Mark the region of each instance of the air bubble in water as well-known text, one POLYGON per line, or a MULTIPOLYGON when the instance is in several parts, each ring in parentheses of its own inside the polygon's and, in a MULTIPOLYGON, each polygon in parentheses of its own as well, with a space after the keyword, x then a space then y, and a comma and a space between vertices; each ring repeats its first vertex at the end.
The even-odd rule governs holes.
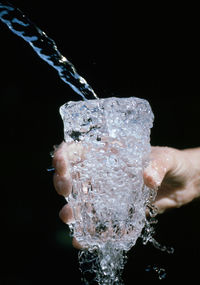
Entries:
MULTIPOLYGON (((68 199, 69 204, 73 211, 74 221, 70 226, 74 236, 77 240, 86 250, 80 252, 79 257, 81 268, 85 268, 84 264, 90 264, 91 268, 86 271, 95 273, 95 279, 99 285, 112 285, 122 284, 121 275, 126 259, 126 252, 133 246, 142 233, 142 229, 147 225, 146 214, 147 206, 150 210, 152 218, 156 213, 156 209, 151 205, 152 199, 155 195, 152 190, 145 186, 143 180, 143 169, 147 166, 151 148, 150 143, 150 130, 153 120, 153 114, 147 101, 139 98, 112 98, 74 102, 69 102, 61 107, 60 111, 64 124, 65 141, 69 143, 81 143, 84 149, 84 158, 75 164, 71 160, 71 176, 74 177, 72 192, 68 199), (96 253, 95 262, 91 263, 89 259, 94 252, 96 253)), ((147 229, 148 234, 147 243, 151 238, 151 228, 150 223, 147 229)), ((89 284, 85 277, 84 284, 89 284)))

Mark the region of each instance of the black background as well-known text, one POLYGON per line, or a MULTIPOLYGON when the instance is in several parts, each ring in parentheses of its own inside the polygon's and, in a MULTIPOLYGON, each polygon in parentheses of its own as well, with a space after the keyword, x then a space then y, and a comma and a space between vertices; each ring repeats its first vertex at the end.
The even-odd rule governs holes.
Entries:
MULTIPOLYGON (((152 145, 158 145, 182 148, 199 146, 200 137, 199 126, 199 63, 196 40, 197 36, 195 29, 196 23, 195 7, 153 6, 131 4, 99 1, 66 2, 60 1, 20 1, 9 1, 24 11, 24 13, 54 40, 62 54, 67 57, 100 97, 108 97, 112 96, 125 97, 134 96, 147 99, 151 104, 155 117, 151 140, 152 145)), ((63 125, 58 110, 61 105, 70 100, 80 100, 81 98, 59 79, 57 73, 37 56, 29 45, 12 33, 4 24, 0 22, 0 87, 1 109, 1 230, 1 284, 76 284, 80 284, 80 276, 77 260, 77 252, 71 245, 67 227, 59 220, 58 212, 65 203, 64 199, 56 194, 52 182, 52 173, 47 172, 47 168, 52 167, 50 154, 55 144, 59 144, 63 139, 63 125)), ((172 256, 157 250, 150 245, 142 246, 140 242, 129 252, 129 258, 124 273, 125 284, 137 284, 144 281, 165 284, 172 282, 190 281, 192 283, 199 278, 200 238, 199 215, 199 201, 195 201, 181 208, 173 210, 158 217, 159 222, 156 228, 156 237, 162 244, 171 245, 176 249, 172 256), (145 272, 147 265, 157 265, 166 269, 167 277, 160 281, 154 272, 145 272)))

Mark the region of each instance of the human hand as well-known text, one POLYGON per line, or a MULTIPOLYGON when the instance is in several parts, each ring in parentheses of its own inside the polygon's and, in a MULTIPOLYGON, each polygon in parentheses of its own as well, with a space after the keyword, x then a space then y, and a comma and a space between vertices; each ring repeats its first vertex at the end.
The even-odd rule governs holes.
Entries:
MULTIPOLYGON (((68 144, 64 142, 62 142, 59 146, 54 152, 53 161, 53 166, 55 169, 55 173, 53 179, 54 185, 57 192, 59 194, 65 197, 68 197, 71 192, 72 188, 72 178, 70 174, 70 164, 77 163, 80 158, 84 159, 84 151, 82 145, 79 143, 75 142, 68 144)), ((73 221, 73 217, 72 210, 69 205, 70 204, 66 204, 61 210, 59 214, 59 215, 61 219, 64 223, 69 223, 73 221)), ((80 249, 81 245, 79 244, 75 238, 73 238, 72 243, 75 248, 80 249)))
POLYGON ((157 195, 154 204, 158 208, 158 213, 162 213, 166 210, 170 208, 176 208, 181 206, 190 202, 195 198, 200 197, 200 148, 189 149, 181 150, 176 149, 167 147, 152 147, 150 158, 150 163, 148 167, 144 170, 144 181, 147 186, 156 190, 157 190, 157 195))
MULTIPOLYGON (((165 147, 152 147, 149 166, 144 171, 144 181, 146 185, 158 191, 154 204, 158 209, 158 213, 161 213, 170 208, 179 207, 191 201, 200 195, 200 170, 199 166, 200 156, 200 149, 193 149, 181 150, 165 147)), ((69 195, 72 189, 72 179, 70 175, 70 164, 76 163, 78 158, 84 159, 84 151, 82 145, 79 143, 72 143, 68 144, 64 142, 54 151, 53 166, 55 167, 54 182, 55 187, 58 193, 66 197, 69 195)), ((70 223, 73 219, 72 210, 67 203, 60 211, 60 217, 64 223, 70 223)), ((81 247, 74 237, 73 242, 74 247, 81 248, 81 247)))

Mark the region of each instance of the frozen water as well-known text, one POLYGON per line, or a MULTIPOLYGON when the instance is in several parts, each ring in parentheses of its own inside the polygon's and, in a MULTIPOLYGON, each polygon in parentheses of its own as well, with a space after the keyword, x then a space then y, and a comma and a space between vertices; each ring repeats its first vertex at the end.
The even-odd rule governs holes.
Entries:
MULTIPOLYGON (((131 98, 112 98, 73 102, 69 102, 61 107, 60 111, 64 124, 64 133, 66 142, 75 142, 83 145, 84 155, 79 158, 76 163, 71 160, 71 175, 73 178, 73 187, 72 192, 67 200, 73 210, 74 219, 70 226, 71 231, 81 245, 89 251, 98 251, 98 266, 92 268, 96 273, 96 279, 99 284, 121 284, 119 271, 122 272, 124 261, 123 252, 129 250, 136 242, 141 233, 146 221, 145 213, 147 205, 151 202, 152 190, 146 187, 143 182, 143 169, 147 166, 150 149, 150 129, 152 126, 154 117, 150 105, 146 100, 133 97, 131 98)), ((80 255, 81 264, 83 262, 83 256, 88 254, 84 250, 80 255)), ((90 284, 85 281, 85 284, 90 284)))

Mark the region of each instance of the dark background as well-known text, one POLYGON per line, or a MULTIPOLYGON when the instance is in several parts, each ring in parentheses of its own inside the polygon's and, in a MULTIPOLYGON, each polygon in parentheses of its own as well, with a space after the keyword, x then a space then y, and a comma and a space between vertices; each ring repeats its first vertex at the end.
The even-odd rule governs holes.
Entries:
MULTIPOLYGON (((138 6, 133 4, 97 1, 72 2, 64 1, 9 1, 24 11, 26 15, 51 37, 54 39, 61 53, 73 63, 78 71, 92 86, 99 97, 117 96, 122 97, 134 96, 147 99, 151 104, 155 117, 151 140, 152 145, 158 145, 182 148, 199 146, 200 137, 199 126, 199 80, 197 68, 200 64, 197 56, 195 7, 180 7, 138 6)), ((0 284, 72 284, 80 284, 80 276, 77 260, 77 252, 71 245, 67 227, 59 220, 58 212, 65 203, 64 199, 56 194, 52 182, 52 173, 47 172, 47 168, 51 167, 50 153, 53 149, 53 145, 58 144, 63 140, 63 128, 58 107, 70 100, 80 100, 81 98, 59 79, 57 73, 37 56, 28 44, 8 30, 6 26, 0 22, 0 87, 1 109, 1 223, 1 267, 0 284)), ((140 240, 129 253, 129 258, 124 273, 125 284, 137 284, 138 280, 145 282, 164 283, 188 281, 192 282, 199 279, 200 238, 199 215, 199 201, 194 201, 188 205, 161 215, 156 230, 156 238, 161 244, 172 245, 176 252, 172 255, 157 250, 150 245, 142 246, 140 240), (147 265, 156 265, 166 269, 167 277, 160 281, 154 272, 145 272, 147 265)))

